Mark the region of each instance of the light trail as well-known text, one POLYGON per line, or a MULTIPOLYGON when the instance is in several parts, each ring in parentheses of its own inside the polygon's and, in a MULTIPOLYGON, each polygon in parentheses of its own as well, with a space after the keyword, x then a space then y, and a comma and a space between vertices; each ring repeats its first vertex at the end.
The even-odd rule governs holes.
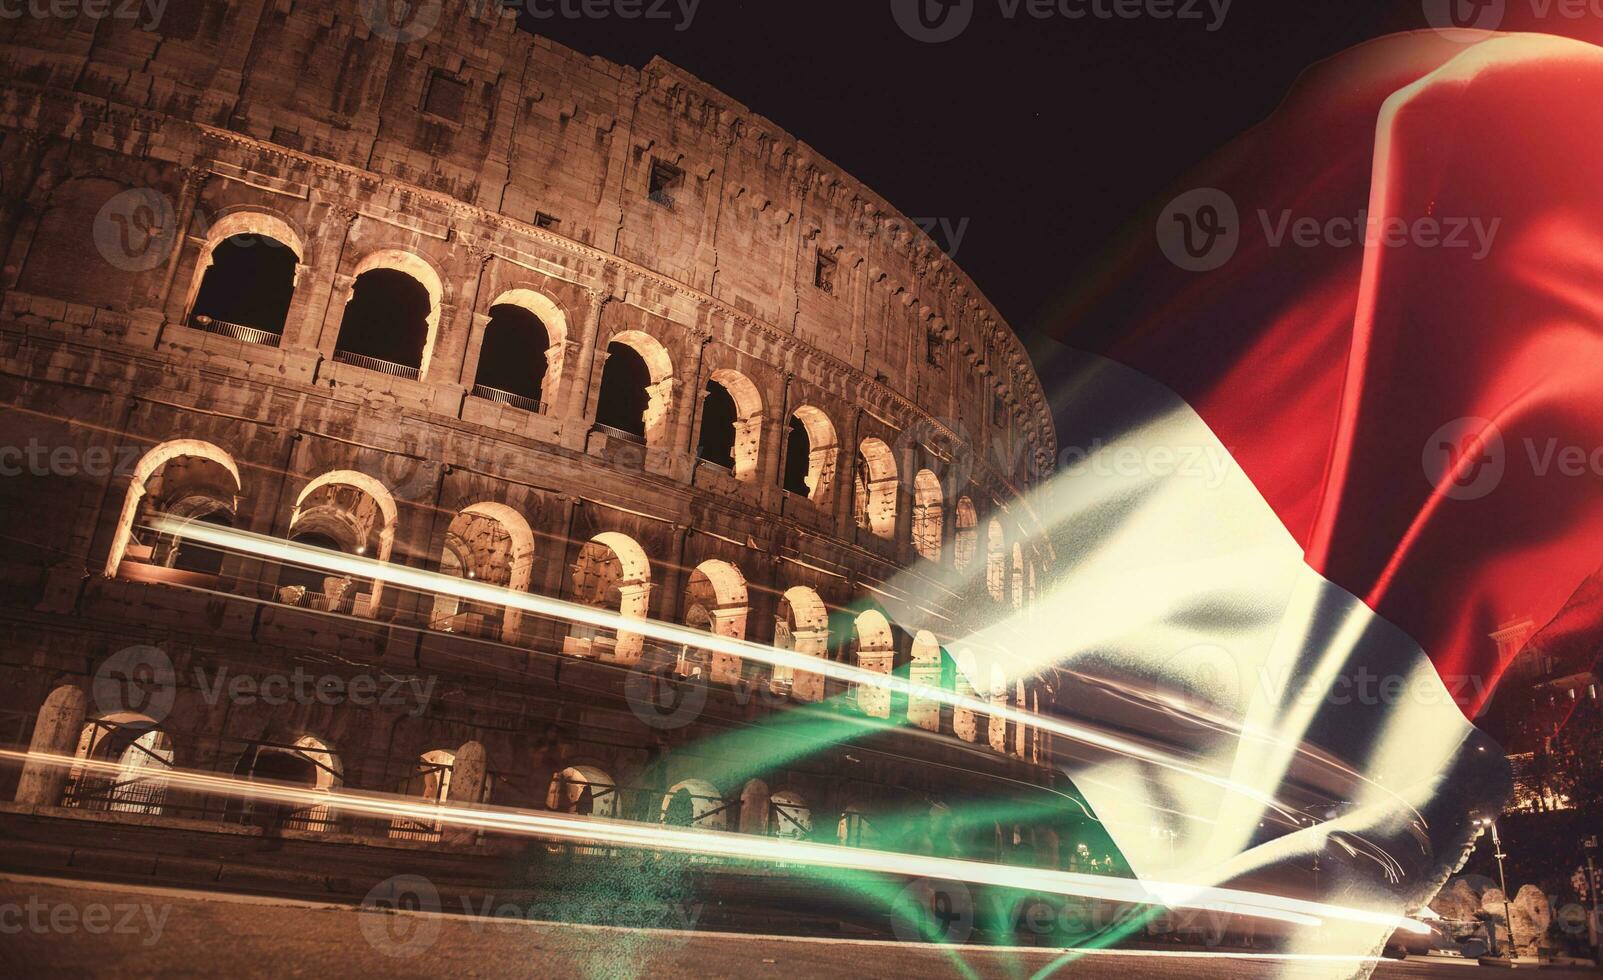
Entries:
MULTIPOLYGON (((580 843, 805 865, 840 870, 870 871, 915 878, 929 878, 1134 904, 1233 914, 1315 928, 1333 919, 1429 934, 1429 927, 1410 918, 1243 890, 1179 883, 1146 881, 909 854, 708 830, 690 830, 579 815, 529 811, 487 805, 461 806, 414 802, 395 796, 352 790, 321 790, 172 768, 142 780, 215 795, 375 816, 580 843)), ((117 777, 124 774, 120 763, 0 748, 0 759, 117 777)))
POLYGON ((654 620, 630 618, 613 611, 505 588, 477 581, 302 545, 272 537, 200 522, 157 516, 150 523, 151 530, 222 549, 247 553, 261 558, 321 569, 420 591, 517 609, 525 612, 710 651, 947 704, 961 709, 1042 729, 1069 740, 1164 768, 1254 801, 1300 826, 1303 817, 1297 808, 1253 786, 1199 769, 1178 757, 1139 743, 1058 718, 818 657, 654 620))

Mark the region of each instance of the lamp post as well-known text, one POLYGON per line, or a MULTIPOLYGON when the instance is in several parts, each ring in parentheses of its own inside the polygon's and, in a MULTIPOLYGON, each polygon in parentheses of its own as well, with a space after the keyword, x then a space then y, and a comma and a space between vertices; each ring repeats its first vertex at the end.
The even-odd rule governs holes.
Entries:
MULTIPOLYGON (((1508 934, 1509 958, 1511 962, 1517 957, 1517 949, 1512 921, 1511 905, 1506 880, 1504 861, 1507 855, 1503 852, 1496 822, 1491 818, 1483 818, 1477 822, 1490 828, 1494 850, 1494 856, 1498 864, 1500 884, 1504 896, 1505 918, 1508 934)), ((1493 955, 1497 955, 1494 948, 1493 955)))

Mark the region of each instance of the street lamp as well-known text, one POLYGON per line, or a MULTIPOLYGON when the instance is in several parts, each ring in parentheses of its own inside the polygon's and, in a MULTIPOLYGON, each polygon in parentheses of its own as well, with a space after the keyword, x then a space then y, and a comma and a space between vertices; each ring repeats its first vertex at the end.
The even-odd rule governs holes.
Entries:
MULTIPOLYGON (((1493 818, 1477 818, 1476 823, 1490 828, 1494 850, 1494 856, 1498 864, 1500 883, 1504 897, 1505 917, 1508 932, 1509 958, 1512 963, 1517 954, 1510 901, 1506 880, 1504 860, 1507 855, 1503 852, 1497 826, 1493 818)), ((1495 936, 1492 955, 1496 957, 1495 936)))

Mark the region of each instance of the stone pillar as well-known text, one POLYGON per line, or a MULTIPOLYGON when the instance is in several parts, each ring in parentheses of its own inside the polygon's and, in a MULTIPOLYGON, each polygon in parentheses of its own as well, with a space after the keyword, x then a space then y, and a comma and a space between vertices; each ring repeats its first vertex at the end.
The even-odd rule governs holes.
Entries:
POLYGON ((593 386, 597 385, 603 359, 597 355, 604 355, 599 338, 604 309, 612 298, 610 294, 598 291, 590 291, 591 305, 586 314, 579 339, 579 356, 562 384, 562 397, 565 405, 562 444, 572 449, 583 450, 590 425, 589 401, 593 386))
MULTIPOLYGON (((456 750, 446 800, 448 804, 461 807, 475 807, 486 801, 488 772, 486 750, 479 741, 469 741, 456 750)), ((442 829, 442 843, 453 845, 470 845, 478 839, 479 830, 446 824, 442 829)))
MULTIPOLYGON (((87 697, 81 688, 68 685, 54 689, 40 708, 29 747, 30 754, 47 754, 70 757, 75 753, 87 716, 87 697)), ((30 758, 24 765, 15 798, 16 803, 43 806, 56 806, 60 804, 68 775, 68 768, 45 761, 30 758)))

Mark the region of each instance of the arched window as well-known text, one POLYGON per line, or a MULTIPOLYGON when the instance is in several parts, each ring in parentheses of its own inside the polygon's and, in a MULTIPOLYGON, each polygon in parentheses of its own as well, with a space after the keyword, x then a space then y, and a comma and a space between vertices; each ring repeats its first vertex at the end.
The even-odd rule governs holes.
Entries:
POLYGON ((914 506, 912 526, 912 536, 916 550, 923 558, 936 563, 940 562, 943 542, 944 510, 943 492, 938 479, 932 471, 925 469, 916 473, 914 485, 914 506))
POLYGON ((819 502, 827 500, 833 482, 836 463, 837 441, 833 424, 822 410, 812 406, 803 406, 795 411, 790 423, 782 482, 785 491, 819 502))
MULTIPOLYGON (((306 735, 289 745, 260 745, 243 759, 244 774, 251 779, 305 786, 320 790, 334 789, 343 784, 343 768, 338 758, 327 744, 314 736, 306 735)), ((316 804, 301 806, 256 803, 249 806, 249 811, 256 822, 265 822, 286 829, 320 832, 333 830, 334 823, 327 804, 316 804)))
MULTIPOLYGON (((434 750, 419 757, 416 770, 401 788, 401 795, 433 805, 443 805, 448 799, 456 754, 447 750, 434 750)), ((396 817, 391 823, 388 835, 390 839, 432 841, 439 839, 443 826, 440 822, 396 817)))
POLYGON ((1020 543, 1015 542, 1013 546, 1012 558, 1011 591, 1012 602, 1015 609, 1023 609, 1024 603, 1025 569, 1024 552, 1020 543))
POLYGON ((879 839, 878 831, 865 806, 854 802, 845 807, 837 825, 837 841, 844 846, 873 847, 879 839))
MULTIPOLYGON (((448 529, 441 557, 442 573, 522 592, 528 591, 534 552, 534 533, 520 513, 501 503, 472 504, 456 515, 448 529)), ((503 604, 480 603, 448 595, 436 595, 430 625, 436 630, 489 638, 497 636, 510 643, 515 642, 522 622, 522 611, 503 604)))
POLYGON ((478 397, 534 412, 541 411, 544 379, 548 368, 548 350, 551 344, 546 326, 533 312, 518 305, 502 304, 490 308, 490 320, 485 330, 472 393, 478 397))
POLYGON ((596 414, 596 425, 643 440, 649 446, 662 447, 667 439, 673 382, 671 361, 666 350, 659 341, 647 334, 637 331, 627 331, 616 335, 608 346, 600 384, 596 414))
POLYGON ((677 783, 668 790, 661 802, 660 822, 671 826, 720 831, 727 828, 729 803, 714 785, 703 779, 689 779, 677 783))
MULTIPOLYGON (((389 561, 397 529, 398 511, 392 495, 378 480, 357 471, 334 471, 315 478, 300 492, 290 521, 289 540, 302 546, 389 561)), ((278 597, 281 602, 322 610, 372 616, 379 610, 383 581, 362 579, 326 569, 316 554, 308 552, 300 559, 281 568, 278 597)))
POLYGON ((190 315, 190 326, 253 343, 280 346, 293 294, 299 257, 288 244, 263 234, 240 233, 219 241, 211 250, 190 315))
POLYGON ((229 527, 234 525, 236 501, 241 489, 238 467, 230 456, 214 445, 198 440, 174 440, 152 448, 135 466, 106 565, 106 575, 143 580, 212 587, 224 555, 213 546, 183 540, 180 533, 162 529, 163 520, 192 520, 229 527))
MULTIPOLYGON (((813 589, 798 586, 787 590, 781 598, 776 612, 774 642, 775 647, 822 658, 828 657, 829 631, 827 606, 813 589)), ((787 667, 775 667, 771 684, 776 691, 789 690, 792 697, 799 701, 814 702, 823 700, 825 687, 823 675, 807 671, 795 671, 787 667)))
MULTIPOLYGON (((977 681, 980 668, 977 659, 971 650, 962 649, 956 654, 955 693, 963 697, 972 698, 979 696, 977 681)), ((978 718, 973 710, 961 707, 954 707, 953 716, 953 724, 954 732, 961 740, 973 743, 979 741, 978 718)))
POLYGON ((615 780, 605 772, 590 766, 575 766, 564 769, 554 775, 547 794, 546 805, 548 810, 580 816, 611 818, 620 815, 619 795, 615 780))
MULTIPOLYGON (((913 638, 908 678, 910 682, 934 689, 942 688, 943 673, 942 650, 934 633, 924 630, 916 633, 913 638)), ((909 722, 931 732, 940 732, 940 701, 932 697, 914 695, 908 698, 907 714, 909 722)))
MULTIPOLYGON (((891 624, 884 614, 874 608, 864 611, 855 618, 852 652, 855 665, 865 670, 890 675, 894 666, 895 642, 891 624)), ((872 717, 887 718, 891 716, 891 692, 883 687, 859 686, 855 692, 858 706, 866 714, 872 717)))
POLYGON ((955 510, 954 566, 959 571, 967 569, 974 559, 977 551, 977 514, 972 501, 968 496, 959 497, 955 510))
POLYGON ((857 459, 854 502, 854 516, 859 527, 869 530, 874 536, 889 540, 895 535, 898 476, 895 458, 889 446, 879 438, 867 438, 861 443, 857 459))
MULTIPOLYGON (((647 616, 651 587, 649 563, 643 549, 633 539, 616 532, 604 532, 585 544, 571 570, 570 594, 575 602, 619 612, 624 618, 643 619, 647 616)), ((641 634, 600 628, 576 622, 570 628, 564 651, 575 656, 594 657, 626 663, 638 662, 643 650, 643 638, 641 634)))
POLYGON ((132 712, 120 712, 89 722, 82 730, 74 758, 116 763, 115 773, 75 767, 71 772, 61 805, 77 808, 157 815, 163 811, 168 791, 167 773, 173 766, 173 745, 168 735, 148 716, 132 712))
POLYGON ((1006 547, 1004 530, 999 520, 993 519, 988 523, 987 536, 987 591, 993 601, 1000 603, 1006 601, 1006 547))
POLYGON ((736 421, 738 413, 734 399, 724 385, 716 380, 708 380, 703 405, 698 457, 705 461, 732 471, 735 465, 736 421))
POLYGON ((435 271, 415 255, 397 250, 387 250, 368 257, 359 265, 336 342, 335 360, 394 376, 416 379, 426 371, 438 322, 443 288, 435 271))
MULTIPOLYGON (((685 624, 714 634, 744 640, 748 613, 746 580, 736 565, 720 560, 709 560, 697 566, 689 576, 684 597, 685 624)), ((739 657, 720 652, 709 655, 707 650, 686 647, 680 655, 680 674, 704 673, 718 683, 735 683, 742 678, 742 662, 739 657)))
POLYGON ((769 814, 768 833, 772 836, 787 839, 806 840, 811 838, 813 827, 810 810, 801 794, 789 790, 771 794, 768 803, 769 814))

